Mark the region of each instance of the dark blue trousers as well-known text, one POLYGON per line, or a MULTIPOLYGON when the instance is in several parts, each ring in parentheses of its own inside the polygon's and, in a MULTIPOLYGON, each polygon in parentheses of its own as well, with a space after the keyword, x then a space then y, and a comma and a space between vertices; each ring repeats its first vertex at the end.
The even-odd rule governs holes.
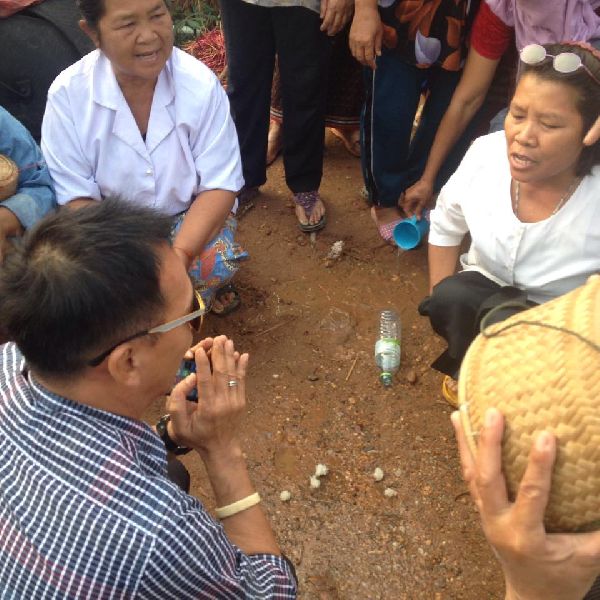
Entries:
MULTIPOLYGON (((361 121, 361 142, 363 174, 370 201, 377 206, 388 207, 396 206, 401 194, 421 177, 440 122, 444 115, 462 73, 445 71, 437 67, 422 69, 406 63, 393 52, 384 50, 382 56, 377 58, 377 70, 365 69, 366 100, 361 121), (427 89, 429 94, 420 119, 420 124, 411 142, 411 135, 421 93, 427 89)), ((457 167, 474 135, 470 127, 457 144, 441 170, 436 183, 437 191, 457 167)))

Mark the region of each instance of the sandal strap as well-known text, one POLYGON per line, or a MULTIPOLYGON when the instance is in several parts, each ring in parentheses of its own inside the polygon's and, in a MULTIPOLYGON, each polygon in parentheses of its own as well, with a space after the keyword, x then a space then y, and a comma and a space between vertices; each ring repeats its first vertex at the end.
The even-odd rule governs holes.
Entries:
POLYGON ((294 193, 293 198, 295 203, 303 208, 308 216, 310 216, 315 205, 320 199, 319 191, 312 191, 308 192, 294 193))

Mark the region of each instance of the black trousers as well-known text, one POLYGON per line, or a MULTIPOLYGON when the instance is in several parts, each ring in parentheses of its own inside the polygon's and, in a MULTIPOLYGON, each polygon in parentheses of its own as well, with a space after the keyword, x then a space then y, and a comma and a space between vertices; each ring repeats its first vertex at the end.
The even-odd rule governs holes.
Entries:
POLYGON ((295 193, 319 190, 322 175, 326 88, 326 77, 331 41, 320 29, 319 14, 303 7, 285 7, 267 8, 247 3, 241 0, 219 0, 228 61, 228 96, 239 139, 244 177, 246 186, 259 186, 266 182, 266 157, 269 122, 271 89, 275 56, 278 55, 284 116, 283 125, 283 157, 287 186, 295 193))
MULTIPOLYGON (((461 363, 468 348, 479 332, 482 319, 490 310, 508 301, 519 303, 525 306, 534 306, 535 304, 527 300, 527 294, 522 290, 509 286, 500 286, 477 271, 464 271, 441 280, 433 289, 432 294, 423 300, 419 306, 420 315, 429 317, 433 330, 447 341, 449 347, 432 364, 433 368, 457 379, 461 363)), ((490 317, 489 324, 499 322, 524 309, 512 306, 503 308, 490 317)))

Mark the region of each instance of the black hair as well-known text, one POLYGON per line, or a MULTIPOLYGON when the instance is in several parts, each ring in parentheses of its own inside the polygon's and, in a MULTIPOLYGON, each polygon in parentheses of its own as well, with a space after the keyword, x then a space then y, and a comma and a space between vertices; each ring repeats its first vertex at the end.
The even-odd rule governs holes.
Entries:
MULTIPOLYGON (((104 0, 76 0, 76 3, 81 13, 83 18, 92 29, 97 30, 99 20, 105 15, 105 4, 104 0)), ((168 10, 170 7, 170 0, 164 0, 168 10)))
POLYGON ((76 3, 81 13, 83 18, 92 29, 97 29, 99 20, 104 16, 105 10, 105 4, 104 0, 76 0, 76 3))
POLYGON ((160 287, 160 247, 169 243, 172 219, 151 209, 132 205, 117 199, 107 199, 79 209, 64 209, 45 218, 26 234, 21 245, 7 257, 0 272, 0 330, 17 344, 32 369, 46 376, 59 377, 79 373, 91 358, 120 340, 155 323, 162 318, 165 306, 160 287))
MULTIPOLYGON (((600 60, 600 55, 592 47, 588 48, 577 44, 561 43, 563 44, 548 44, 544 46, 548 54, 555 56, 562 53, 574 53, 580 57, 584 66, 592 73, 593 77, 582 67, 571 73, 562 73, 555 70, 553 66, 552 60, 546 60, 537 65, 527 65, 521 61, 521 77, 527 73, 532 74, 542 80, 563 83, 573 88, 577 94, 577 109, 583 119, 583 136, 588 132, 600 114, 600 60)), ((589 146, 585 146, 576 165, 576 175, 581 176, 589 174, 592 168, 600 163, 600 140, 589 146)))

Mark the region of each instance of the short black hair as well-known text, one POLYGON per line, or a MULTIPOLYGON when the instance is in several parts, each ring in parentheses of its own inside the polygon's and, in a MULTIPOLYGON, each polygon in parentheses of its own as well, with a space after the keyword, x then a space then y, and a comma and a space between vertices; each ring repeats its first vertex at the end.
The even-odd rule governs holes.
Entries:
MULTIPOLYGON (((76 0, 76 3, 81 13, 83 18, 91 28, 97 30, 99 20, 105 15, 105 4, 104 0, 76 0)), ((171 0, 165 0, 165 4, 169 10, 170 8, 171 0)))
POLYGON ((84 19, 91 28, 97 29, 99 20, 104 16, 105 10, 105 5, 104 0, 76 0, 76 3, 84 19))
MULTIPOLYGON (((580 57, 583 65, 592 73, 593 77, 581 67, 572 73, 561 73, 554 69, 552 60, 546 60, 537 65, 528 65, 521 62, 521 77, 526 74, 532 74, 543 81, 551 81, 565 84, 573 88, 577 95, 577 109, 583 119, 584 135, 588 132, 599 116, 600 106, 600 84, 592 78, 594 77, 600 82, 600 53, 590 46, 575 43, 545 44, 544 47, 548 54, 555 56, 562 53, 574 53, 580 57)), ((576 175, 581 176, 589 174, 594 166, 600 164, 600 140, 590 146, 587 146, 583 149, 576 167, 576 175)))
POLYGON ((160 247, 170 241, 172 218, 148 208, 136 206, 117 199, 107 199, 79 209, 64 209, 45 218, 26 234, 18 248, 7 257, 0 272, 0 329, 10 340, 15 341, 32 369, 46 376, 61 377, 79 373, 91 358, 132 333, 156 323, 163 315, 165 303, 160 287, 160 247))

